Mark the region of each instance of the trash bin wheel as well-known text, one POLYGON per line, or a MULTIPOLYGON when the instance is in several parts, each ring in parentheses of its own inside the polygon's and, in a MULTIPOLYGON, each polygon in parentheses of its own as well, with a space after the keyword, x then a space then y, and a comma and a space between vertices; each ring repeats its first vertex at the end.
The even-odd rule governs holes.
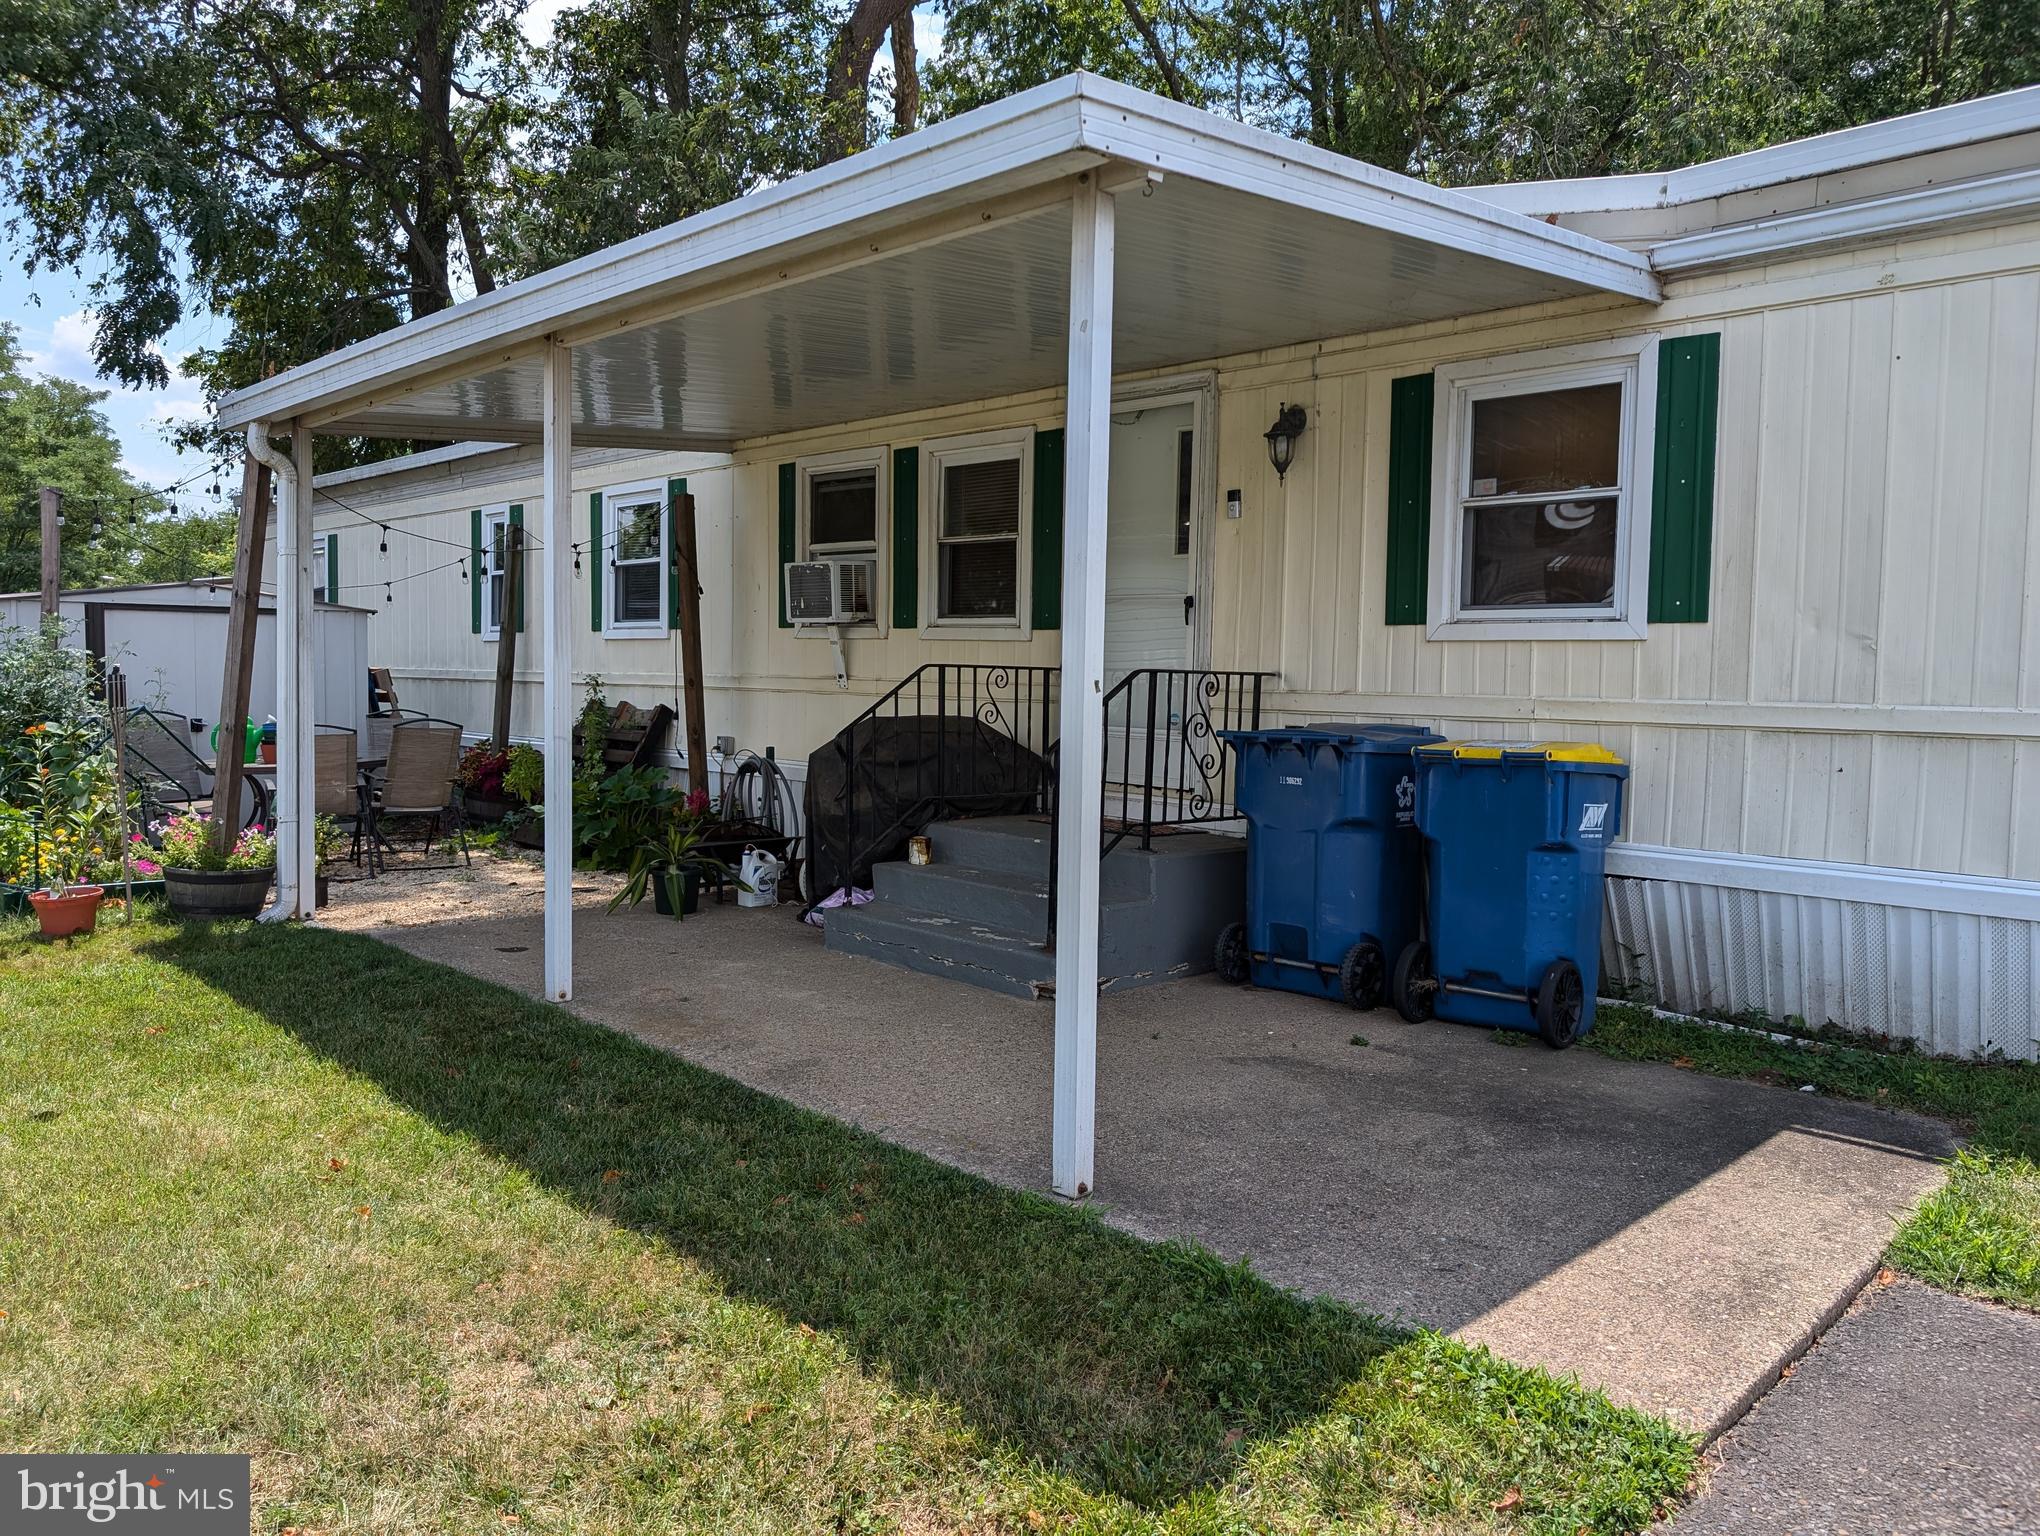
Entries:
POLYGON ((1582 977, 1577 965, 1569 959, 1559 959, 1549 967, 1540 982, 1535 1005, 1535 1015, 1541 1037, 1552 1049, 1564 1049, 1576 1041, 1584 1008, 1584 990, 1582 977))
POLYGON ((1386 978, 1386 961, 1379 944, 1371 938, 1364 938, 1352 945, 1345 954, 1340 965, 1339 980, 1341 995, 1350 1006, 1365 1011, 1380 1006, 1386 978))
POLYGON ((1245 983, 1250 977, 1250 955, 1243 923, 1232 923, 1227 925, 1219 934, 1214 947, 1214 969, 1223 980, 1233 984, 1245 983))
POLYGON ((1421 1022, 1433 1017, 1436 987, 1427 943, 1417 939, 1406 946, 1397 958, 1390 988, 1390 998, 1401 1017, 1411 1023, 1421 1022))

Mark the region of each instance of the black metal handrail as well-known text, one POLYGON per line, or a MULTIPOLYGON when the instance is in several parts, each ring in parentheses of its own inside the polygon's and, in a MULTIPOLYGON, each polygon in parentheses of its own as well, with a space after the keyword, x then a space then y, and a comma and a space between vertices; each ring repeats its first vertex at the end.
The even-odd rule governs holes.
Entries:
MULTIPOLYGON (((859 713, 835 739, 843 754, 842 769, 848 830, 842 869, 848 871, 944 813, 981 807, 986 798, 984 769, 1004 770, 1006 783, 1032 783, 1021 810, 1037 813, 1048 805, 1045 775, 1034 775, 1027 763, 1047 756, 1058 730, 1058 667, 993 664, 925 663, 859 713), (893 738, 915 748, 911 781, 897 791, 895 801, 870 818, 857 788, 871 780, 882 738, 876 722, 911 722, 893 738), (950 722, 972 721, 988 730, 957 732, 950 722)), ((816 880, 802 916, 842 884, 825 888, 816 880)), ((819 845, 812 826, 807 841, 808 858, 815 858, 819 845)))
MULTIPOLYGON (((1137 834, 1143 850, 1151 849, 1156 828, 1233 820, 1233 758, 1220 735, 1222 731, 1259 728, 1264 687, 1275 673, 1178 668, 1144 668, 1130 672, 1106 692, 1103 702, 1104 749, 1101 854, 1110 854, 1124 839, 1137 834)), ((1051 750, 1048 799, 1051 824, 1046 944, 1053 948, 1060 861, 1056 811, 1059 788, 1059 752, 1051 750)))

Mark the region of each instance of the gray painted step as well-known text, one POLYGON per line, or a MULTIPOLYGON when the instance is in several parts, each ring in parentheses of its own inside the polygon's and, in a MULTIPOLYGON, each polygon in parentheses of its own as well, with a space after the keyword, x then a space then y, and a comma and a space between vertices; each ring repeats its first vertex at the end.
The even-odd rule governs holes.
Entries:
POLYGON ((1052 991, 1055 958, 1030 939, 981 924, 876 900, 859 907, 833 909, 827 915, 825 930, 826 947, 834 952, 868 957, 926 974, 949 977, 1012 996, 1031 999, 1052 991))
MULTIPOLYGON (((1040 946, 1047 926, 1047 824, 1035 818, 999 817, 937 824, 929 829, 934 862, 922 867, 895 861, 875 867, 873 902, 829 913, 825 942, 831 951, 868 956, 929 974, 949 976, 1017 996, 1039 996, 1053 989, 1054 958, 1040 946)), ((1156 837, 1152 851, 1124 842, 1103 862, 1099 941, 1100 989, 1117 990, 1209 970, 1215 936, 1226 924, 1244 917, 1245 841, 1199 831, 1156 837)))

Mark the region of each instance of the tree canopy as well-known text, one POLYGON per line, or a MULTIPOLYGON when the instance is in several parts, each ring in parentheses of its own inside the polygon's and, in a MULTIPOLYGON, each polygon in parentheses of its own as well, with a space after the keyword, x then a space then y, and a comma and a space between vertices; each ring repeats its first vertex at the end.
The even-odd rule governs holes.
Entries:
POLYGON ((65 587, 189 579, 231 567, 234 531, 228 514, 174 510, 172 499, 139 485, 119 465, 119 446, 99 408, 106 395, 65 379, 33 377, 26 371, 14 328, 0 321, 0 591, 35 590, 40 580, 40 490, 55 486, 66 497, 59 577, 65 587))
MULTIPOLYGON (((942 118, 1082 67, 1350 155, 1446 184, 1664 168, 2040 80, 2040 0, 943 0, 940 54, 921 50, 910 0, 590 0, 560 12, 549 45, 534 49, 518 26, 525 0, 0 0, 0 186, 20 209, 12 233, 31 270, 95 266, 96 359, 104 374, 132 385, 163 383, 162 339, 195 307, 226 321, 221 341, 182 361, 211 395, 942 118)), ((322 464, 398 450, 320 440, 322 464)))

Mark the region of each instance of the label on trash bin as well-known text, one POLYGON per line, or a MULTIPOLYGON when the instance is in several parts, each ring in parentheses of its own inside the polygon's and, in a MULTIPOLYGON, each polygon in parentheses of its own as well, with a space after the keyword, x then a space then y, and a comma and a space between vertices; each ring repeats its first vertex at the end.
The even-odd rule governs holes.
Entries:
POLYGON ((1413 776, 1406 774, 1395 785, 1396 803, 1396 823, 1401 826, 1413 825, 1414 819, 1414 805, 1416 786, 1413 776))
POLYGON ((1599 839, 1605 837, 1605 826, 1609 802, 1584 803, 1577 835, 1583 838, 1599 839))
POLYGON ((1301 787, 1304 782, 1303 776, 1293 775, 1278 775, 1278 783, 1287 786, 1301 787))

